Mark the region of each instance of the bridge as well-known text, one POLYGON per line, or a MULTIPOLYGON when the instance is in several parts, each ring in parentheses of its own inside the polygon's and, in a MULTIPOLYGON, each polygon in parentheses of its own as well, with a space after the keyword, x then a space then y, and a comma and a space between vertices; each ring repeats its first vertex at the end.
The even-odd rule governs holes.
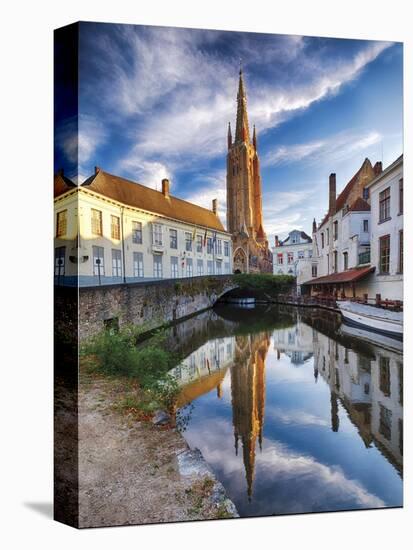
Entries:
POLYGON ((79 337, 81 341, 95 335, 107 326, 116 326, 121 327, 126 324, 145 325, 148 330, 186 318, 211 307, 225 294, 237 288, 233 275, 213 275, 187 278, 158 280, 138 283, 131 283, 85 287, 79 287, 79 337))

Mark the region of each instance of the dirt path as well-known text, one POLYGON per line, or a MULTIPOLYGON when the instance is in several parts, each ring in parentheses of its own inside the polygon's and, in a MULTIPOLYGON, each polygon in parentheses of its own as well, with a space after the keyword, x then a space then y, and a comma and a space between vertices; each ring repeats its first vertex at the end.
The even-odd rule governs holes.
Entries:
POLYGON ((131 415, 127 415, 114 410, 112 405, 116 396, 116 389, 112 382, 100 379, 81 384, 79 399, 79 527, 90 527, 212 519, 238 516, 233 503, 227 499, 223 487, 216 479, 198 451, 190 450, 182 436, 176 430, 157 427, 149 422, 139 422, 131 415))

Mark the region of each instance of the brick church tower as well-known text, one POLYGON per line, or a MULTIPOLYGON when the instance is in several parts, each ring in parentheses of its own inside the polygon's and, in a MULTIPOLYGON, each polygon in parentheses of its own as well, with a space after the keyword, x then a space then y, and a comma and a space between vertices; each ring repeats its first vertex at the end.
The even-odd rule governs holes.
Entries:
POLYGON ((263 226, 261 177, 257 147, 257 139, 255 125, 253 131, 253 136, 251 142, 248 120, 246 95, 242 71, 240 69, 237 102, 237 114, 235 138, 233 142, 230 124, 228 130, 227 179, 227 230, 232 233, 233 245, 233 264, 235 272, 272 272, 272 256, 263 226))

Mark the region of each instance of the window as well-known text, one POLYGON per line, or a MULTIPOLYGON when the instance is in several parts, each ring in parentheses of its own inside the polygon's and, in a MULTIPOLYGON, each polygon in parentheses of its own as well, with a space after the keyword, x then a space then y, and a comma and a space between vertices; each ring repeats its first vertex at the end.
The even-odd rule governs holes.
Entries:
POLYGON ((112 276, 115 277, 121 277, 122 275, 121 262, 121 251, 117 249, 112 249, 112 276))
POLYGON ((152 227, 153 227, 153 244, 157 246, 162 246, 163 244, 163 238, 162 225, 160 224, 154 223, 152 227))
POLYGON ((188 232, 186 232, 185 235, 185 250, 188 251, 192 251, 192 234, 188 232))
POLYGON ((140 278, 144 277, 143 255, 143 253, 139 252, 134 252, 133 255, 133 267, 134 277, 138 277, 140 278))
POLYGON ((294 255, 293 252, 288 252, 287 257, 287 262, 288 264, 292 264, 294 259, 294 255))
POLYGON ((222 240, 218 239, 220 240, 217 240, 217 253, 218 255, 222 255, 222 240))
POLYGON ((338 238, 338 221, 334 221, 333 226, 333 236, 334 240, 337 240, 338 238))
POLYGON ((213 273, 213 262, 209 260, 207 262, 207 273, 208 275, 212 275, 213 273))
POLYGON ((116 216, 112 215, 111 216, 111 238, 116 240, 120 240, 120 218, 116 216))
POLYGON ((197 274, 198 276, 202 276, 204 273, 204 264, 203 260, 199 260, 198 258, 197 263, 197 274))
POLYGON ((59 247, 55 248, 55 275, 59 277, 65 274, 65 254, 66 248, 64 245, 63 247, 59 247))
POLYGON ((388 274, 390 267, 390 235, 387 235, 380 237, 379 244, 379 266, 381 274, 388 274))
POLYGON ((208 254, 212 254, 213 252, 213 242, 211 237, 208 237, 207 240, 207 252, 208 254))
POLYGON ((380 411, 379 430, 380 434, 386 439, 390 441, 391 439, 392 412, 381 404, 380 405, 380 411))
POLYGON ((221 261, 217 261, 216 264, 216 274, 222 274, 222 263, 221 261))
POLYGON ((157 278, 162 278, 163 276, 162 263, 162 255, 158 254, 154 254, 153 257, 153 276, 157 278))
POLYGON ((304 251, 298 251, 298 259, 304 259, 304 251))
POLYGON ((311 258, 312 258, 313 254, 313 252, 310 248, 308 251, 308 257, 311 258))
POLYGON ((196 249, 198 253, 202 253, 203 246, 202 242, 203 243, 202 235, 197 235, 196 242, 196 249))
POLYGON ((398 361, 397 360, 398 378, 398 384, 399 402, 402 406, 403 404, 403 363, 398 361))
POLYGON ((337 251, 334 251, 333 254, 333 271, 336 272, 338 271, 338 255, 337 251))
POLYGON ((105 272, 104 259, 104 248, 99 246, 93 246, 92 248, 93 260, 93 275, 98 276, 104 276, 105 272))
POLYGON ((175 249, 177 249, 178 245, 178 241, 177 230, 175 229, 171 229, 169 230, 170 240, 170 248, 175 249))
POLYGON ((327 273, 331 272, 330 271, 330 259, 329 254, 326 255, 327 263, 327 273))
POLYGON ((142 223, 137 221, 132 221, 132 240, 134 244, 142 244, 143 240, 142 239, 142 223))
POLYGON ((224 273, 229 274, 230 272, 230 265, 227 261, 224 265, 224 273))
POLYGON ((224 256, 229 257, 229 243, 228 241, 224 241, 224 256))
POLYGON ((381 222, 385 221, 390 218, 390 187, 388 187, 379 194, 379 221, 381 222))
POLYGON ((326 244, 329 245, 329 228, 327 228, 326 233, 326 244))
POLYGON ((400 230, 399 233, 399 260, 398 271, 399 273, 403 273, 403 230, 400 230))
POLYGON ((399 214, 402 214, 403 212, 403 178, 399 180, 399 214))
POLYGON ((368 200, 369 196, 369 189, 365 187, 364 189, 363 187, 363 190, 362 195, 364 200, 368 200))
POLYGON ((312 267, 312 277, 317 277, 317 265, 313 264, 312 267))
POLYGON ((379 383, 380 389, 384 396, 389 397, 390 395, 390 362, 389 357, 379 356, 379 383))
POLYGON ((61 237, 65 235, 66 235, 67 229, 67 210, 63 210, 63 211, 57 213, 56 228, 56 237, 61 237))
POLYGON ((321 247, 324 248, 324 233, 321 233, 321 247))
POLYGON ((296 244, 297 242, 297 237, 298 236, 294 235, 292 237, 292 244, 296 244))
POLYGON ((97 235, 101 235, 103 234, 102 227, 102 212, 98 210, 94 209, 91 209, 91 226, 92 234, 97 235))
POLYGON ((369 229, 369 221, 365 219, 364 221, 363 219, 363 232, 368 233, 369 229))
POLYGON ((192 277, 193 275, 193 262, 192 258, 187 258, 186 263, 186 276, 188 277, 192 277))
POLYGON ((171 256, 170 261, 171 259, 171 278, 178 278, 178 257, 174 256, 171 256))
POLYGON ((283 254, 281 253, 277 253, 277 264, 279 265, 283 265, 283 254))
POLYGON ((348 268, 348 252, 344 252, 343 255, 343 262, 344 270, 347 270, 348 268))

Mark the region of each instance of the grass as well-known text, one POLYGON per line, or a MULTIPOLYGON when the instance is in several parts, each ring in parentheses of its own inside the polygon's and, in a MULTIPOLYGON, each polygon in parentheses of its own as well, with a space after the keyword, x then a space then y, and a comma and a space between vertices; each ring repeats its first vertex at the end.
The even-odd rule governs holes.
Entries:
POLYGON ((163 331, 158 331, 147 341, 138 346, 137 343, 145 327, 126 326, 117 331, 112 329, 103 331, 98 335, 87 342, 81 349, 82 362, 86 367, 85 380, 89 374, 98 374, 123 380, 125 391, 116 404, 116 408, 125 412, 137 413, 142 417, 150 417, 154 411, 161 408, 172 412, 178 391, 177 380, 167 373, 176 363, 177 357, 163 348, 164 335, 163 331))

